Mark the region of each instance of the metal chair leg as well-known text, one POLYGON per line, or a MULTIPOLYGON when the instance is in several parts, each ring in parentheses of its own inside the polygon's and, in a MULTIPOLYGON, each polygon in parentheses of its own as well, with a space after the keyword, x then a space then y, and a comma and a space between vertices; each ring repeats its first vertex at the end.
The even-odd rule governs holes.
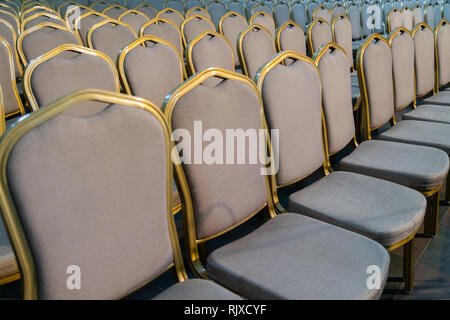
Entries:
POLYGON ((412 292, 414 287, 414 239, 411 239, 410 241, 403 246, 403 275, 405 286, 405 290, 409 292, 412 292))
POLYGON ((427 197, 427 210, 424 222, 424 231, 425 235, 434 236, 437 234, 438 229, 439 207, 439 191, 427 197))

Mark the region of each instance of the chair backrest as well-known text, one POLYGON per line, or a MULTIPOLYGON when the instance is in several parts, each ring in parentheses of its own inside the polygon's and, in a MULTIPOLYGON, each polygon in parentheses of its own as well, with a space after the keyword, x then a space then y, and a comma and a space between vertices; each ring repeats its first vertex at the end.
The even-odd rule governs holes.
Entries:
POLYGON ((312 22, 308 29, 308 44, 311 54, 313 54, 323 45, 333 41, 333 37, 331 28, 328 22, 321 18, 318 18, 312 22))
POLYGON ((211 17, 209 13, 206 9, 203 8, 198 6, 195 6, 191 8, 186 12, 186 18, 188 18, 194 15, 200 15, 211 20, 211 17))
POLYGON ((359 78, 359 85, 361 92, 361 97, 363 108, 365 139, 371 139, 371 131, 382 126, 394 118, 394 98, 393 87, 392 64, 392 55, 388 41, 379 34, 374 34, 367 38, 363 45, 359 48, 357 56, 357 70, 359 78))
POLYGON ((3 112, 5 116, 10 116, 18 113, 25 114, 25 111, 23 106, 17 89, 16 82, 16 76, 15 71, 13 53, 12 49, 7 40, 0 36, 0 87, 2 91, 3 112))
MULTIPOLYGON (((187 240, 191 249, 190 251, 198 254, 197 241, 205 241, 215 237, 239 225, 254 215, 268 204, 268 183, 267 176, 261 174, 261 164, 252 163, 248 158, 253 157, 259 148, 254 149, 254 144, 244 142, 239 148, 234 141, 239 132, 243 133, 238 139, 242 142, 241 137, 266 129, 263 114, 261 99, 256 87, 248 77, 229 71, 213 68, 196 74, 177 88, 167 97, 163 108, 175 141, 189 139, 188 135, 194 138, 194 129, 196 132, 200 121, 203 130, 212 131, 230 141, 234 146, 227 146, 226 141, 216 149, 216 161, 211 163, 209 158, 193 160, 181 144, 175 144, 179 153, 183 149, 182 158, 175 161, 175 166, 184 195, 187 240), (239 155, 249 155, 240 163, 235 149, 239 149, 239 155), (223 80, 218 83, 214 80, 223 80)), ((195 254, 188 257, 195 260, 195 254)))
POLYGON ((334 18, 339 15, 346 15, 347 13, 346 9, 343 4, 339 3, 337 3, 332 7, 331 14, 332 12, 332 17, 334 18))
POLYGON ((108 16, 113 19, 118 19, 118 18, 122 13, 127 11, 128 9, 122 6, 118 5, 111 5, 103 10, 102 13, 108 16))
POLYGON ((408 30, 404 27, 397 27, 391 34, 389 40, 389 44, 391 48, 393 68, 392 70, 394 89, 394 107, 396 111, 403 109, 415 101, 415 86, 414 63, 414 42, 408 30))
POLYGON ((414 6, 412 10, 413 12, 413 25, 415 25, 419 23, 424 22, 424 13, 423 9, 421 5, 418 4, 414 6))
POLYGON ((276 52, 272 36, 269 30, 260 25, 248 25, 239 35, 237 46, 237 50, 241 67, 245 75, 246 75, 253 79, 259 67, 269 60, 276 52))
POLYGON ((332 16, 329 9, 323 5, 319 5, 314 9, 312 18, 315 20, 318 18, 321 18, 328 22, 330 25, 332 18, 332 16))
POLYGON ((186 13, 186 17, 188 17, 187 12, 196 7, 199 8, 203 9, 203 5, 201 1, 199 0, 187 0, 186 2, 185 0, 186 13))
POLYGON ((319 51, 316 57, 315 62, 320 72, 322 84, 322 102, 326 127, 326 132, 328 151, 330 155, 338 152, 344 148, 355 136, 355 126, 354 122, 351 89, 351 81, 350 74, 345 66, 345 62, 347 55, 343 48, 334 43, 329 43, 319 51))
POLYGON ((15 78, 20 78, 22 75, 22 67, 20 63, 16 45, 17 41, 17 34, 13 26, 7 22, 7 21, 0 18, 0 36, 6 41, 7 41, 11 48, 13 57, 15 73, 15 78))
POLYGON ((299 25, 303 30, 306 30, 307 22, 308 21, 305 4, 302 1, 298 0, 294 2, 291 2, 291 9, 292 17, 293 21, 299 25))
POLYGON ((436 75, 436 88, 438 92, 440 86, 446 86, 450 81, 450 24, 446 19, 442 19, 435 29, 435 53, 437 70, 436 75))
POLYGON ((231 45, 227 39, 222 35, 213 31, 204 31, 196 36, 189 44, 186 50, 186 61, 192 75, 208 68, 214 67, 232 71, 234 71, 234 59, 231 45))
POLYGON ((217 29, 218 25, 221 18, 226 12, 226 8, 224 3, 220 1, 213 1, 207 5, 206 8, 209 13, 211 17, 211 19, 214 24, 217 29))
POLYGON ((216 31, 213 22, 209 19, 199 15, 193 15, 182 22, 181 27, 181 32, 184 46, 187 47, 188 43, 193 40, 196 36, 204 31, 216 31))
POLYGON ((132 27, 136 34, 139 34, 139 32, 142 26, 150 20, 145 14, 139 11, 133 10, 131 9, 121 14, 118 19, 119 21, 123 22, 132 27))
POLYGON ((395 28, 403 26, 403 16, 401 11, 395 7, 393 8, 392 8, 388 15, 388 33, 391 33, 395 28))
MULTIPOLYGON (((411 9, 409 7, 405 6, 401 11, 403 20, 403 28, 404 26, 407 30, 411 31, 414 25, 413 17, 413 13, 411 9)), ((392 31, 394 30, 392 29, 391 29, 392 31)))
POLYGON ((174 23, 179 27, 180 27, 184 19, 184 18, 183 14, 179 12, 174 9, 168 8, 162 9, 164 10, 159 11, 156 17, 158 18, 162 18, 168 20, 169 20, 174 23))
POLYGON ((79 17, 75 19, 74 26, 75 24, 75 30, 79 35, 82 41, 84 46, 87 46, 87 35, 90 28, 94 25, 104 20, 109 19, 109 17, 100 13, 92 12, 88 12, 84 14, 83 14, 79 17))
MULTIPOLYGON (((63 45, 44 54, 38 59, 32 61, 24 73, 23 82, 23 89, 31 107, 35 110, 52 102, 66 95, 76 91, 90 88, 107 90, 120 92, 120 85, 118 75, 115 66, 112 62, 104 53, 83 47, 72 45, 63 45)), ((83 108, 76 108, 80 112, 84 112, 88 107, 92 108, 94 106, 90 105, 83 108)))
POLYGON ((165 7, 168 8, 174 9, 181 13, 185 12, 184 11, 184 3, 183 1, 173 0, 166 0, 165 3, 165 7))
POLYGON ((412 36, 414 41, 414 47, 416 86, 416 96, 421 97, 426 95, 432 91, 435 85, 435 62, 434 37, 432 29, 425 23, 421 23, 416 25, 412 32, 412 36))
POLYGON ((303 30, 299 25, 292 21, 288 21, 277 30, 276 47, 278 52, 290 50, 294 51, 302 55, 306 55, 306 38, 303 30))
POLYGON ((22 22, 29 17, 37 13, 41 13, 43 12, 55 15, 58 15, 58 12, 50 8, 45 6, 38 5, 25 9, 20 16, 21 22, 22 22))
POLYGON ((183 81, 184 71, 184 65, 181 57, 176 47, 168 41, 152 36, 143 36, 138 39, 127 46, 121 51, 118 61, 118 67, 123 87, 126 91, 129 94, 141 97, 150 101, 159 107, 161 107, 165 97, 169 92, 183 81))
POLYGON ((442 13, 442 18, 448 20, 446 21, 450 21, 450 3, 447 2, 443 4, 442 13))
POLYGON ((347 16, 343 15, 339 15, 333 19, 332 26, 332 31, 334 42, 338 44, 342 48, 343 48, 347 55, 349 64, 349 67, 353 69, 353 60, 352 37, 352 28, 351 23, 347 16))
POLYGON ((44 12, 40 12, 30 16, 21 22, 21 32, 34 26, 38 25, 38 24, 47 22, 57 24, 64 26, 66 26, 66 25, 65 21, 60 18, 59 16, 52 14, 44 12))
POLYGON ((232 47, 234 59, 235 66, 239 66, 239 60, 237 50, 237 45, 238 37, 240 32, 247 27, 247 21, 245 17, 236 12, 229 11, 222 17, 219 23, 219 32, 225 36, 229 41, 232 47))
POLYGON ((258 3, 258 1, 254 0, 248 0, 250 1, 245 1, 245 12, 247 19, 250 19, 253 14, 252 12, 254 5, 255 7, 258 3))
POLYGON ((100 1, 96 1, 91 4, 91 8, 100 13, 101 13, 112 4, 105 1, 101 0, 100 1))
POLYGON ((361 24, 361 14, 359 6, 355 5, 356 4, 352 4, 348 6, 347 10, 348 12, 348 16, 350 20, 352 28, 352 38, 353 40, 357 40, 361 39, 362 35, 361 24))
POLYGON ((233 11, 231 12, 235 12, 245 17, 246 15, 244 5, 240 0, 230 0, 226 5, 227 10, 228 12, 226 13, 233 11))
POLYGON ((26 66, 30 60, 34 59, 47 52, 63 44, 71 44, 82 45, 81 40, 76 33, 66 27, 51 23, 43 23, 26 30, 20 34, 17 41, 17 45, 18 53, 23 65, 26 66))
POLYGON ((434 22, 433 26, 436 27, 439 23, 442 17, 442 8, 440 3, 435 3, 434 8, 434 22))
POLYGON ((12 238, 22 274, 25 299, 113 299, 121 298, 144 285, 175 265, 178 278, 181 282, 187 278, 182 262, 171 205, 173 175, 171 166, 169 134, 162 113, 148 101, 127 95, 99 90, 85 90, 63 98, 17 123, 6 135, 0 146, 5 179, 1 183, 1 210, 12 238), (102 105, 102 109, 83 116, 74 116, 68 112, 90 102, 102 105), (70 290, 67 285, 69 275, 75 272, 80 275, 80 290, 70 290), (147 243, 143 247, 137 243, 147 243))
POLYGON ((308 18, 308 22, 311 23, 314 21, 313 14, 315 10, 320 4, 317 2, 313 0, 306 3, 306 7, 308 18))
POLYGON ((140 0, 137 0, 140 4, 134 7, 134 10, 144 13, 149 19, 151 19, 155 18, 158 12, 158 11, 154 6, 149 3, 140 3, 140 0))
POLYGON ((279 54, 262 66, 257 76, 257 85, 262 97, 266 117, 269 129, 279 129, 279 142, 278 146, 279 158, 279 165, 275 185, 277 187, 288 185, 300 180, 314 172, 324 164, 324 153, 322 123, 322 93, 319 73, 313 61, 308 57, 300 55, 292 51, 286 51, 279 54), (282 65, 285 59, 295 60, 288 65, 282 65))
POLYGON ((426 5, 425 4, 425 9, 424 13, 425 17, 425 22, 432 28, 434 28, 435 14, 434 8, 432 4, 431 3, 426 5))
POLYGON ((95 12, 92 8, 81 6, 76 5, 72 5, 67 8, 64 18, 64 20, 69 28, 73 30, 76 30, 76 20, 84 14, 90 12, 95 12))
POLYGON ((180 56, 183 56, 183 50, 182 37, 179 29, 177 25, 171 21, 159 17, 153 19, 142 26, 139 34, 140 36, 147 35, 155 36, 159 38, 163 39, 169 42, 175 46, 179 52, 180 56))
POLYGON ((274 6, 273 10, 273 14, 277 28, 279 28, 291 19, 290 7, 289 7, 288 3, 284 2, 279 2, 274 6))
POLYGON ((164 0, 149 0, 149 4, 150 4, 156 8, 157 10, 157 12, 162 11, 164 8, 164 0))
POLYGON ((127 45, 137 39, 137 36, 131 26, 117 20, 107 19, 96 24, 89 29, 87 36, 87 43, 90 48, 104 52, 115 63, 119 54, 119 51, 127 45))
POLYGON ((259 11, 254 14, 249 20, 249 24, 257 24, 262 26, 266 28, 270 33, 273 39, 275 39, 275 23, 272 16, 263 11, 259 11))
POLYGON ((0 10, 0 19, 2 19, 6 21, 13 26, 14 29, 17 35, 20 31, 19 25, 20 27, 20 24, 17 17, 11 13, 3 10, 0 10))

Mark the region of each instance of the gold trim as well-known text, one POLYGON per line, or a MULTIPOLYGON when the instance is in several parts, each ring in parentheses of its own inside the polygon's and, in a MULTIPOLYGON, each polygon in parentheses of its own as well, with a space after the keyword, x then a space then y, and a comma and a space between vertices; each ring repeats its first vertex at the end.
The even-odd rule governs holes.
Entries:
POLYGON ((21 277, 20 271, 11 275, 0 279, 0 285, 3 285, 20 279, 21 277))
MULTIPOLYGON (((438 33, 441 27, 449 23, 444 17, 438 24, 435 28, 434 33, 434 42, 435 62, 435 93, 439 92, 440 87, 447 86, 448 82, 444 84, 440 85, 439 78, 439 62, 438 47, 437 36, 438 38, 438 33)), ((440 10, 443 10, 443 6, 442 9, 440 10)))
POLYGON ((104 9, 101 13, 107 15, 106 11, 108 11, 115 8, 120 9, 125 9, 126 12, 129 9, 125 7, 117 4, 113 4, 109 6, 104 9))
MULTIPOLYGON (((274 29, 275 27, 275 22, 273 17, 266 12, 264 11, 259 11, 255 13, 251 16, 251 17, 248 22, 249 25, 255 24, 257 23, 253 23, 254 19, 257 17, 261 16, 265 16, 269 18, 270 18, 274 25, 274 29)), ((266 29, 268 30, 267 27, 266 29)))
MULTIPOLYGON (((314 55, 316 50, 314 50, 312 41, 312 37, 311 33, 313 28, 316 24, 323 24, 323 23, 327 24, 330 28, 330 32, 332 33, 330 24, 325 20, 322 18, 318 18, 314 20, 310 25, 307 32, 307 38, 308 48, 310 52, 311 56, 313 56, 314 55)), ((321 48, 317 48, 318 51, 321 48)), ((332 36, 333 38, 333 33, 332 36)))
MULTIPOLYGON (((26 25, 29 22, 40 17, 44 16, 48 18, 50 18, 54 20, 60 21, 65 25, 63 26, 67 26, 65 21, 58 15, 56 15, 49 13, 43 12, 39 12, 37 13, 32 15, 26 18, 22 21, 20 29, 22 33, 23 32, 24 32, 26 25)), ((56 21, 51 23, 55 23, 56 25, 56 21)))
MULTIPOLYGON (((160 18, 162 14, 168 12, 168 14, 174 13, 179 15, 180 16, 182 21, 184 20, 184 15, 177 10, 172 8, 166 8, 158 12, 155 18, 160 18)), ((166 19, 168 18, 163 18, 166 19)))
POLYGON ((133 28, 129 25, 125 23, 111 18, 107 18, 107 19, 101 21, 95 24, 89 28, 86 38, 87 38, 87 46, 90 48, 95 49, 93 44, 92 41, 92 36, 95 31, 96 30, 109 23, 117 26, 119 25, 129 29, 133 34, 135 39, 137 39, 138 38, 136 33, 133 28))
POLYGON ((197 43, 205 37, 208 36, 214 37, 218 37, 224 40, 228 45, 230 50, 232 61, 232 66, 233 70, 231 71, 235 71, 234 64, 234 56, 233 52, 232 47, 228 39, 223 35, 217 32, 213 31, 206 30, 197 35, 188 45, 186 49, 186 61, 191 75, 195 74, 196 72, 192 57, 192 52, 196 43, 197 43))
MULTIPOLYGON (((106 19, 110 19, 108 16, 101 13, 99 13, 95 11, 89 11, 76 18, 74 24, 75 30, 74 30, 79 36, 81 40, 82 36, 80 32, 81 22, 83 19, 91 15, 94 15, 98 17, 103 17, 106 19)), ((86 42, 87 44, 87 39, 84 39, 86 42)), ((87 32, 86 35, 87 37, 87 32)), ((84 45, 84 42, 83 43, 84 45)))
MULTIPOLYGON (((47 11, 47 13, 59 16, 58 12, 57 11, 53 9, 42 5, 37 5, 39 6, 32 6, 26 9, 21 13, 20 18, 21 16, 20 21, 23 22, 23 20, 28 18, 29 17, 25 17, 28 13, 37 10, 43 10, 47 11)), ((42 12, 37 12, 40 13, 44 13, 42 12)), ((34 15, 33 13, 31 16, 34 15)))
MULTIPOLYGON (((432 29, 427 23, 423 22, 416 24, 412 31, 410 32, 413 39, 414 41, 414 37, 417 32, 422 30, 427 29, 432 32, 434 39, 434 34, 432 29)), ((434 83, 431 90, 421 95, 417 95, 417 92, 415 92, 416 97, 423 97, 427 95, 432 92, 435 93, 436 83, 435 83, 434 83)), ((434 63, 435 73, 436 71, 436 63, 434 63)), ((433 78, 435 82, 436 77, 434 76, 433 78)), ((435 53, 436 55, 436 50, 435 53)))
POLYGON ((17 40, 17 48, 19 55, 20 58, 24 67, 26 67, 28 63, 28 62, 23 51, 22 44, 25 37, 30 34, 41 29, 48 27, 55 29, 66 31, 70 33, 75 36, 79 43, 79 45, 83 45, 81 39, 78 34, 64 25, 64 26, 52 23, 46 22, 44 22, 30 28, 26 30, 20 34, 17 40))
MULTIPOLYGON (((4 105, 3 92, 1 86, 0 89, 0 118, 1 116, 0 125, 0 135, 4 135, 3 134, 6 130, 6 125, 5 114, 4 105)), ((4 41, 2 37, 0 35, 0 41, 4 41)), ((0 282, 1 284, 1 280, 0 278, 0 282)))
POLYGON ((97 11, 94 7, 95 6, 99 4, 106 4, 107 6, 106 5, 105 9, 109 6, 110 6, 111 3, 104 0, 100 0, 96 1, 93 1, 90 6, 90 8, 91 8, 97 12, 101 14, 102 12, 97 11))
POLYGON ((0 5, 0 7, 5 8, 5 10, 9 9, 13 11, 11 13, 18 15, 18 11, 7 3, 5 2, 1 2, 0 5))
POLYGON ((154 6, 149 3, 144 2, 138 5, 134 8, 133 9, 137 11, 138 11, 139 8, 144 7, 149 7, 154 9, 156 14, 158 13, 158 11, 155 6, 154 6))
POLYGON ((276 31, 276 35, 275 42, 277 52, 279 52, 283 51, 281 47, 281 41, 280 39, 283 31, 289 26, 295 27, 299 28, 302 32, 304 35, 304 31, 301 27, 301 26, 296 23, 292 20, 288 20, 276 31))
MULTIPOLYGON (((275 13, 275 10, 277 6, 283 5, 287 7, 289 11, 289 19, 285 22, 289 21, 293 21, 290 4, 282 0, 277 2, 273 5, 272 11, 273 19, 274 19, 275 27, 280 25, 281 21, 279 21, 278 22, 277 17, 275 13)), ((283 26, 285 24, 284 22, 283 26)))
POLYGON ((140 15, 144 17, 148 21, 146 22, 150 21, 150 20, 147 15, 141 12, 134 9, 129 9, 118 16, 117 20, 121 21, 122 18, 127 15, 130 14, 140 15))
POLYGON ((17 29, 15 29, 17 35, 20 31, 20 23, 19 19, 15 15, 10 12, 3 10, 0 9, 0 13, 3 13, 7 15, 12 17, 15 21, 17 26, 17 29))
POLYGON ((248 25, 247 19, 241 14, 237 12, 233 11, 228 11, 227 13, 223 15, 219 21, 218 26, 219 30, 219 34, 220 33, 225 36, 223 32, 223 28, 222 25, 224 20, 230 16, 241 17, 245 22, 248 25))
POLYGON ((186 24, 194 20, 202 20, 206 21, 210 23, 212 28, 212 31, 216 31, 214 24, 211 20, 203 16, 195 14, 188 18, 183 21, 180 27, 180 29, 184 48, 185 47, 187 47, 188 43, 188 42, 186 39, 184 32, 184 28, 186 24))
POLYGON ((319 18, 320 18, 326 21, 326 20, 320 17, 316 18, 316 14, 319 10, 323 10, 327 11, 330 15, 330 22, 327 21, 329 24, 333 18, 331 11, 325 6, 321 4, 315 8, 313 12, 312 19, 313 21, 319 18))
POLYGON ((82 54, 87 54, 98 57, 106 61, 110 65, 113 75, 116 88, 116 92, 120 92, 120 83, 118 74, 114 64, 108 56, 102 52, 82 46, 79 46, 71 44, 64 44, 45 53, 39 57, 35 59, 33 59, 25 70, 23 78, 23 89, 28 101, 31 108, 35 111, 39 109, 39 106, 33 92, 31 81, 32 74, 37 66, 54 57, 65 51, 71 51, 76 52, 82 54))
POLYGON ((72 1, 68 0, 70 1, 65 1, 59 4, 57 8, 56 9, 57 13, 62 17, 61 12, 63 7, 67 6, 67 7, 71 5, 79 5, 74 1, 72 1))
MULTIPOLYGON (((209 13, 206 9, 203 8, 198 6, 195 6, 193 7, 187 11, 185 15, 186 19, 190 17, 191 13, 194 11, 200 11, 204 12, 208 14, 210 21, 211 19, 211 17, 209 13)), ((194 15, 198 15, 198 13, 194 13, 194 15)))
POLYGON ((183 54, 183 44, 180 29, 177 24, 170 20, 164 18, 158 17, 156 17, 151 20, 143 25, 141 27, 139 34, 140 37, 144 36, 145 29, 149 26, 153 24, 154 24, 158 25, 161 21, 161 23, 166 23, 171 25, 177 30, 179 37, 179 53, 182 58, 183 54))
POLYGON ((400 10, 394 6, 389 12, 387 16, 387 33, 390 34, 393 30, 392 31, 391 20, 391 16, 396 12, 398 12, 401 16, 402 14, 401 10, 400 10))
MULTIPOLYGON (((13 36, 14 46, 14 51, 13 55, 15 56, 17 63, 17 67, 15 61, 13 61, 14 68, 18 67, 17 68, 20 74, 20 78, 22 76, 23 72, 23 71, 20 58, 19 57, 16 45, 17 43, 17 33, 15 29, 9 22, 5 20, 0 18, 0 23, 2 23, 6 25, 11 31, 13 36)), ((15 73, 14 71, 14 75, 15 77, 15 73)), ((10 49, 13 50, 13 48, 10 49)))

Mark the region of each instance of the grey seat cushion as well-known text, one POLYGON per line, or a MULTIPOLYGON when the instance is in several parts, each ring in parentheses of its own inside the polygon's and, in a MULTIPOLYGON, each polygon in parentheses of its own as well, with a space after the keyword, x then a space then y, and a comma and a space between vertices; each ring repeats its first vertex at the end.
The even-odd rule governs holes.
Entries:
POLYGON ((364 235, 373 239, 386 247, 396 244, 412 235, 422 223, 426 207, 426 199, 422 194, 412 189, 384 180, 350 172, 334 172, 309 186, 292 194, 289 198, 288 209, 293 212, 297 212, 347 229, 364 235))
POLYGON ((10 242, 3 220, 0 216, 0 279, 2 279, 16 274, 19 270, 13 249, 10 242))
POLYGON ((441 123, 436 123, 423 121, 407 120, 402 120, 393 127, 379 135, 379 140, 386 140, 434 147, 442 150, 449 154, 450 154, 450 125, 441 123))
POLYGON ((450 109, 448 106, 434 105, 422 105, 408 113, 403 114, 403 119, 424 121, 437 122, 450 124, 450 109))
POLYGON ((209 280, 197 279, 191 279, 178 283, 170 287, 160 294, 153 298, 155 300, 244 300, 241 297, 209 280))
POLYGON ((381 293, 388 271, 390 260, 388 252, 378 243, 363 236, 305 216, 293 213, 284 213, 273 218, 251 233, 214 251, 208 256, 206 267, 209 277, 217 282, 234 289, 248 299, 377 299, 381 293), (377 265, 380 269, 381 289, 368 289, 366 284, 367 278, 366 270, 369 265, 377 265))
POLYGON ((429 104, 442 105, 450 106, 450 91, 442 91, 430 97, 423 100, 424 105, 425 104, 429 104))
POLYGON ((438 187, 444 183, 449 169, 449 160, 447 154, 439 149, 416 145, 385 141, 369 140, 362 143, 349 155, 341 160, 340 165, 340 170, 350 171, 375 177, 401 184, 423 192, 430 191, 438 187))

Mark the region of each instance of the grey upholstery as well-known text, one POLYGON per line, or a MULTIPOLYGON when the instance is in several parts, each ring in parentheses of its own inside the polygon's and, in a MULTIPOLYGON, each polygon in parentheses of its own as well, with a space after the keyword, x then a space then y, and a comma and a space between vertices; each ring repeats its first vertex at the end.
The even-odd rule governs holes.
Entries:
POLYGON ((118 18, 122 13, 126 12, 127 9, 122 7, 111 7, 113 8, 105 9, 103 12, 103 14, 105 14, 109 16, 110 18, 114 19, 118 19, 118 18))
POLYGON ((348 14, 352 27, 352 40, 356 40, 361 38, 361 17, 360 10, 358 5, 353 4, 348 7, 348 14))
POLYGON ((11 244, 5 227, 4 222, 0 215, 0 280, 11 276, 19 272, 19 268, 17 263, 13 249, 11 244))
POLYGON ((181 17, 181 14, 175 11, 171 10, 169 10, 162 12, 158 13, 158 17, 169 20, 173 22, 179 27, 180 27, 184 19, 182 15, 181 17))
POLYGON ((418 120, 425 121, 438 122, 450 124, 450 109, 448 106, 432 105, 420 105, 420 107, 402 115, 403 119, 410 120, 418 120))
POLYGON ((403 26, 403 16, 400 10, 396 9, 394 9, 394 10, 390 12, 388 19, 389 23, 389 29, 391 33, 395 28, 402 26, 403 26))
POLYGON ((0 21, 0 36, 4 38, 8 43, 11 48, 13 55, 14 66, 15 72, 15 76, 16 78, 20 78, 21 74, 18 65, 19 61, 18 60, 15 35, 16 33, 13 27, 9 24, 3 23, 5 22, 0 21))
POLYGON ((423 100, 423 103, 428 104, 441 105, 446 106, 450 106, 450 91, 443 91, 423 100))
POLYGON ((108 18, 106 17, 95 14, 89 14, 89 15, 80 20, 79 26, 78 27, 78 31, 84 45, 87 46, 87 34, 89 30, 89 28, 98 23, 108 18))
POLYGON ((228 12, 232 11, 238 13, 242 15, 245 19, 246 20, 245 16, 246 16, 245 12, 244 5, 240 0, 230 0, 227 4, 227 6, 228 12))
POLYGON ((321 18, 328 22, 330 24, 331 24, 332 16, 330 12, 327 7, 321 6, 319 7, 321 8, 316 8, 315 12, 314 13, 313 19, 321 18))
POLYGON ((348 58, 349 66, 353 68, 353 61, 352 38, 352 26, 348 17, 344 16, 339 16, 334 23, 334 41, 345 50, 348 58))
POLYGON ((19 98, 17 94, 17 89, 15 81, 15 74, 11 74, 11 66, 14 62, 13 58, 10 54, 11 47, 0 35, 0 84, 2 92, 4 113, 7 115, 16 112, 20 110, 19 98))
POLYGON ((399 122, 392 128, 379 135, 379 139, 400 142, 422 145, 433 147, 443 150, 448 154, 450 154, 450 141, 448 137, 450 136, 450 125, 441 123, 435 123, 423 121, 404 120, 399 122))
POLYGON ((247 21, 241 16, 235 14, 231 14, 223 19, 221 25, 221 32, 229 41, 231 45, 233 50, 234 60, 235 66, 239 66, 239 60, 237 52, 236 45, 238 38, 239 34, 247 25, 247 21))
MULTIPOLYGON (((438 68, 439 84, 440 86, 448 84, 450 81, 450 24, 444 20, 441 25, 436 35, 437 36, 436 41, 437 46, 438 68)), ((446 5, 450 8, 450 3, 446 5)))
POLYGON ((19 29, 18 22, 16 21, 14 17, 2 11, 0 11, 0 19, 2 19, 6 21, 12 25, 16 32, 17 35, 19 31, 19 29))
MULTIPOLYGON (((211 17, 208 11, 202 8, 200 7, 202 6, 197 6, 193 8, 189 11, 189 15, 187 12, 186 14, 186 18, 188 18, 194 15, 199 15, 204 17, 208 19, 211 19, 211 17)), ((198 0, 193 0, 196 1, 198 0)))
POLYGON ((390 260, 388 253, 381 245, 360 235, 298 214, 286 213, 273 218, 255 231, 240 239, 215 250, 208 256, 206 268, 211 279, 230 287, 250 299, 377 299, 381 294, 381 290, 368 289, 366 283, 367 279, 366 268, 370 265, 380 266, 382 288, 387 276, 390 260))
POLYGON ((204 31, 215 31, 215 28, 212 22, 212 21, 201 16, 193 16, 183 24, 183 26, 182 30, 186 45, 191 41, 199 34, 204 31))
POLYGON ((256 13, 252 16, 252 24, 257 24, 262 26, 266 28, 270 33, 273 39, 274 37, 275 39, 275 23, 272 17, 267 14, 264 14, 260 12, 256 13))
POLYGON ((191 47, 192 53, 191 57, 186 59, 192 58, 192 63, 195 69, 195 72, 199 72, 211 67, 218 67, 232 71, 234 71, 234 61, 231 47, 225 38, 219 34, 204 34, 199 41, 198 41, 191 47))
POLYGON ((425 95, 430 92, 433 88, 435 83, 434 68, 434 38, 432 30, 424 26, 415 32, 413 39, 414 39, 415 55, 416 90, 416 95, 421 96, 425 95))
POLYGON ((139 14, 135 12, 131 11, 120 18, 120 21, 125 23, 132 27, 136 34, 139 34, 140 28, 141 30, 142 25, 149 21, 149 18, 144 14, 139 14))
POLYGON ((181 40, 181 35, 179 29, 174 25, 170 23, 160 20, 155 23, 153 23, 145 27, 144 32, 143 30, 143 35, 152 35, 158 37, 167 41, 174 45, 178 49, 181 57, 183 54, 183 50, 181 40))
POLYGON ((177 53, 170 47, 161 43, 147 43, 147 47, 139 46, 128 52, 124 61, 124 70, 131 92, 133 95, 142 97, 152 102, 160 108, 165 97, 170 91, 182 82, 182 74, 180 58, 177 53))
MULTIPOLYGON (((158 12, 153 6, 149 5, 143 5, 138 8, 134 9, 136 10, 143 13, 150 19, 151 19, 155 18, 158 12)), ((138 2, 141 3, 141 1, 138 2)))
POLYGON ((299 1, 295 1, 291 3, 291 10, 292 18, 296 24, 297 23, 303 30, 306 30, 307 21, 307 17, 305 5, 303 2, 299 1))
POLYGON ((273 13, 275 20, 277 28, 279 28, 290 19, 290 10, 289 5, 285 2, 280 2, 274 6, 273 13))
POLYGON ((310 26, 310 30, 309 31, 310 35, 310 39, 312 46, 312 50, 315 52, 323 45, 329 42, 332 42, 333 40, 331 28, 329 24, 322 20, 318 20, 318 22, 312 26, 310 26))
POLYGON ((218 27, 219 22, 221 18, 226 12, 225 3, 219 2, 213 1, 215 2, 211 2, 207 7, 207 9, 216 28, 218 27))
POLYGON ((423 222, 426 206, 426 199, 420 192, 387 181, 350 172, 334 172, 316 182, 290 195, 288 207, 289 211, 296 212, 330 223, 366 236, 375 240, 386 247, 396 244, 407 238, 416 231, 423 222))
POLYGON ((403 26, 408 30, 411 31, 413 27, 413 13, 408 7, 404 7, 402 11, 403 26))
MULTIPOLYGON (((401 184, 423 192, 434 190, 445 182, 449 168, 449 163, 448 156, 441 150, 424 146, 385 141, 369 140, 362 143, 349 155, 344 158, 340 161, 340 169, 371 176, 401 184)), ((394 128, 398 125, 404 121, 400 121, 394 128)))
POLYGON ((186 281, 180 282, 170 287, 164 291, 152 299, 156 300, 242 300, 241 297, 222 287, 211 281, 200 279, 191 279, 186 281))
POLYGON ((279 43, 281 51, 293 50, 299 53, 299 54, 306 55, 306 40, 305 35, 303 30, 298 26, 294 24, 288 24, 278 35, 279 43))
POLYGON ((34 19, 28 21, 22 26, 23 30, 26 30, 41 23, 54 23, 62 26, 66 26, 65 22, 62 20, 58 18, 52 16, 54 15, 47 16, 43 15, 38 17, 37 17, 34 19))
POLYGON ((419 23, 424 22, 424 13, 423 9, 420 5, 416 5, 413 9, 413 25, 415 25, 419 23))

